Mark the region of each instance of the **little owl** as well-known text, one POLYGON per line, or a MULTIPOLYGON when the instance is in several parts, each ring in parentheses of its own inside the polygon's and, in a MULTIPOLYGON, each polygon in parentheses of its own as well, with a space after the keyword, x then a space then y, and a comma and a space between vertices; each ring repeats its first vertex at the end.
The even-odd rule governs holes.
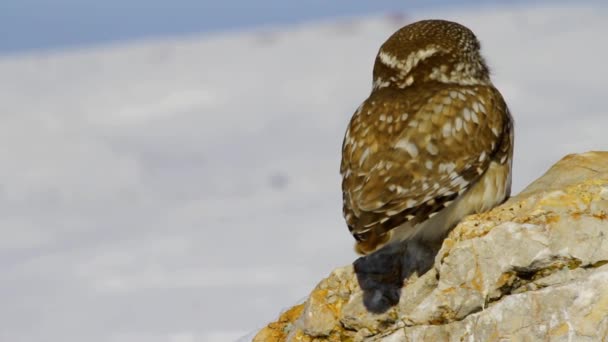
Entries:
POLYGON ((488 68, 480 53, 480 42, 469 29, 457 23, 440 20, 425 20, 408 25, 395 32, 381 47, 376 57, 373 72, 373 87, 370 95, 355 112, 347 128, 343 143, 341 167, 344 216, 350 231, 356 240, 355 250, 361 254, 368 254, 389 243, 415 239, 432 244, 442 240, 452 227, 466 215, 488 210, 504 201, 510 194, 513 144, 513 121, 503 97, 491 82, 488 68))

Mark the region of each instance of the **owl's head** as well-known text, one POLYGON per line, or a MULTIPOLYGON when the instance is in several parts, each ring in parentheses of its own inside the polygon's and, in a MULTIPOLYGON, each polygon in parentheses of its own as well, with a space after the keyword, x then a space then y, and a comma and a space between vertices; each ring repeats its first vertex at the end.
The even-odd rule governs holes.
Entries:
POLYGON ((382 88, 391 86, 401 88, 405 88, 415 83, 428 82, 437 82, 464 85, 489 84, 489 71, 480 53, 480 43, 471 30, 457 23, 443 20, 423 20, 408 25, 395 32, 381 47, 376 58, 374 68, 374 89, 382 88))

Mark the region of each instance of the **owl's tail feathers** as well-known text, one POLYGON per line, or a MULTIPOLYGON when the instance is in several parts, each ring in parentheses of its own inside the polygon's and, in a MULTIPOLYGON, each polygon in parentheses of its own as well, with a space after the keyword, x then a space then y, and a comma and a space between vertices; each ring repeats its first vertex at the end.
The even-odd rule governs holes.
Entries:
POLYGON ((379 248, 385 245, 390 239, 392 231, 387 231, 375 229, 377 227, 374 227, 363 233, 354 233, 353 235, 357 241, 354 247, 357 254, 363 255, 367 255, 373 252, 379 248))

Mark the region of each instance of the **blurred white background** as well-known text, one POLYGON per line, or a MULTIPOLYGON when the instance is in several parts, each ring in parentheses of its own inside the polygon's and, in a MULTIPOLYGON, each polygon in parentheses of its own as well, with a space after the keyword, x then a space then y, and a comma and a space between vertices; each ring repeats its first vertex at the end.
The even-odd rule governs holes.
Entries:
POLYGON ((515 194, 567 153, 606 149, 608 120, 604 95, 608 87, 607 6, 597 1, 508 2, 488 1, 379 1, 304 2, 290 5, 277 1, 212 3, 208 1, 148 2, 58 2, 6 0, 0 6, 0 231, 0 341, 95 341, 155 342, 232 341, 263 326, 307 294, 332 268, 353 262, 352 239, 342 219, 339 168, 341 140, 349 117, 370 92, 372 62, 379 46, 395 30, 414 19, 431 18, 453 19, 471 28, 479 36, 495 82, 507 100, 516 121, 515 194))

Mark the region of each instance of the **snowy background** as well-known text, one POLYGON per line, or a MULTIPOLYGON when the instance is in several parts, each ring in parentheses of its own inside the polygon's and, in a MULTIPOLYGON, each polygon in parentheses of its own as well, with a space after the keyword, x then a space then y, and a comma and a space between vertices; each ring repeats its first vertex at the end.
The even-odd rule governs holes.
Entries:
POLYGON ((0 58, 0 223, 0 341, 181 342, 232 341, 276 318, 280 311, 302 299, 331 269, 353 261, 352 239, 342 219, 339 167, 341 141, 349 117, 370 91, 372 62, 379 46, 394 30, 413 20, 432 17, 459 21, 478 33, 496 85, 504 95, 516 120, 515 194, 565 154, 608 148, 606 97, 608 69, 608 7, 588 2, 550 4, 468 7, 461 9, 426 8, 401 15, 395 12, 336 19, 325 19, 254 30, 129 41, 84 47, 20 52, 14 49, 0 58))

